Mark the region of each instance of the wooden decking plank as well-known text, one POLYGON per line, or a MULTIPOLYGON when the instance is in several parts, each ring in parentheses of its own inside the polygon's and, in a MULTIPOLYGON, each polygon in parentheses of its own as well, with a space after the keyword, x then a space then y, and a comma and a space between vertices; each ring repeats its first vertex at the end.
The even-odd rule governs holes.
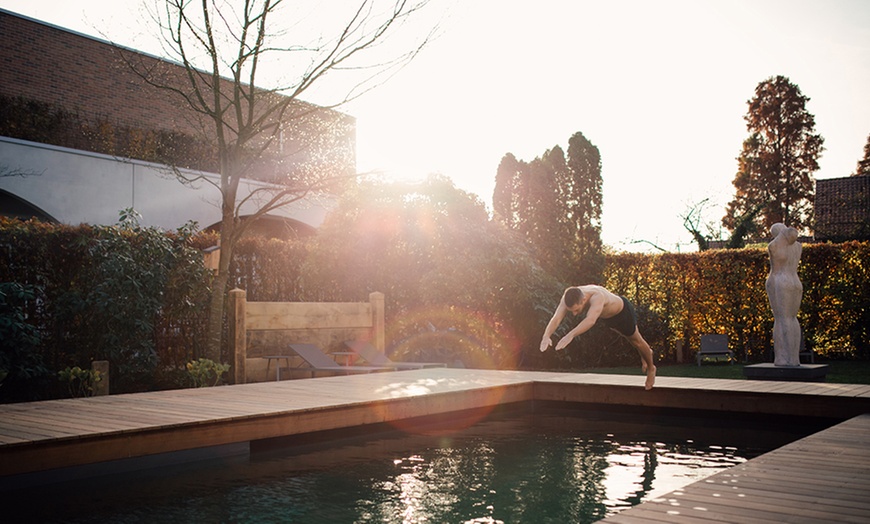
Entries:
POLYGON ((132 413, 151 416, 162 416, 168 420, 188 420, 192 422, 200 420, 206 420, 217 417, 256 413, 256 410, 242 410, 238 408, 229 409, 222 402, 220 407, 206 407, 199 405, 193 405, 186 401, 173 401, 169 399, 150 399, 146 402, 138 403, 133 401, 128 404, 119 404, 111 406, 111 410, 128 410, 132 413))
POLYGON ((778 504, 787 504, 789 507, 819 509, 830 512, 841 512, 852 515, 863 515, 870 520, 870 507, 866 501, 861 500, 863 494, 860 490, 850 491, 848 495, 837 498, 829 496, 827 492, 809 489, 799 492, 789 486, 782 489, 768 483, 756 483, 750 487, 745 485, 735 486, 697 482, 690 486, 691 491, 708 496, 717 496, 736 504, 740 504, 744 501, 769 504, 771 500, 776 500, 778 504))
POLYGON ((67 416, 74 416, 82 418, 88 418, 96 420, 111 421, 115 429, 120 431, 146 428, 151 425, 164 425, 167 421, 167 417, 148 417, 140 411, 132 411, 121 406, 110 404, 103 404, 103 405, 87 407, 78 407, 67 416))
POLYGON ((0 445, 12 445, 30 442, 32 441, 29 439, 22 438, 9 435, 3 434, 2 430, 0 430, 0 445))
MULTIPOLYGON (((203 422, 215 419, 215 417, 201 414, 174 411, 168 406, 161 407, 155 406, 140 406, 135 409, 124 412, 127 419, 132 420, 141 425, 154 426, 170 426, 182 424, 194 424, 198 422, 203 422)), ((112 420, 116 420, 120 407, 114 407, 113 409, 101 411, 102 415, 112 420)))
POLYGON ((805 385, 799 382, 771 381, 764 381, 764 392, 767 393, 785 394, 797 389, 805 389, 805 385))
MULTIPOLYGON (((118 428, 119 421, 136 416, 147 409, 144 404, 133 404, 125 405, 123 400, 119 402, 86 409, 82 407, 77 407, 73 410, 59 410, 54 412, 44 410, 33 413, 30 417, 35 420, 57 420, 73 422, 77 421, 90 423, 99 428, 109 430, 118 428), (123 410, 124 417, 118 418, 117 414, 119 409, 123 410)), ((19 414, 12 414, 10 418, 16 418, 19 414)), ((167 419, 172 417, 166 414, 167 419)))
POLYGON ((837 495, 830 495, 836 497, 846 493, 859 497, 863 491, 859 490, 853 492, 854 483, 840 479, 836 481, 819 476, 811 476, 799 478, 790 477, 782 471, 772 470, 774 471, 753 468, 752 470, 739 474, 735 473, 733 477, 740 486, 758 481, 764 482, 768 490, 791 491, 803 493, 808 496, 837 490, 837 495), (815 490, 807 489, 814 486, 815 490))
POLYGON ((757 503, 741 499, 737 502, 733 502, 716 497, 705 496, 688 489, 676 498, 680 505, 671 508, 683 508, 690 507, 695 510, 699 510, 706 520, 712 520, 712 515, 720 515, 725 520, 731 522, 754 522, 760 519, 778 522, 806 522, 810 523, 825 522, 844 522, 845 515, 839 514, 835 520, 830 513, 822 510, 804 508, 798 509, 791 505, 779 505, 775 499, 767 502, 757 503))
POLYGON ((16 414, 18 415, 8 417, 5 421, 25 428, 27 427, 46 430, 62 436, 76 435, 84 433, 93 433, 109 429, 109 426, 99 427, 73 420, 63 421, 54 418, 36 417, 29 417, 23 414, 16 414))
MULTIPOLYGON (((147 411, 143 409, 131 409, 121 404, 106 404, 92 411, 96 415, 103 413, 108 417, 116 417, 122 420, 127 420, 139 422, 145 421, 156 424, 174 423, 168 413, 162 414, 158 411, 147 411)), ((232 411, 222 407, 194 406, 189 405, 185 406, 186 402, 167 402, 158 404, 153 400, 147 400, 143 407, 158 405, 168 409, 170 405, 183 408, 178 411, 172 411, 172 415, 185 415, 188 420, 194 422, 216 418, 223 418, 228 417, 232 414, 245 414, 242 412, 232 411)))
POLYGON ((56 434, 52 431, 44 429, 25 427, 18 424, 9 424, 4 421, 0 421, 0 435, 2 435, 30 442, 38 440, 42 440, 48 438, 54 438, 56 434))
POLYGON ((782 516, 772 512, 758 513, 740 508, 711 506, 687 505, 676 503, 647 502, 627 510, 613 517, 609 517, 603 521, 609 524, 627 522, 629 518, 640 517, 641 521, 675 522, 677 518, 688 524, 695 524, 715 522, 734 523, 783 524, 782 516))
POLYGON ((824 499, 827 504, 851 506, 865 494, 866 490, 860 487, 846 486, 838 489, 828 490, 821 489, 814 483, 799 481, 786 482, 781 480, 759 478, 750 473, 740 477, 739 482, 719 481, 719 475, 715 475, 702 482, 697 482, 691 485, 691 489, 730 494, 742 497, 760 497, 766 500, 775 495, 784 500, 795 501, 818 500, 820 494, 824 494, 824 499))

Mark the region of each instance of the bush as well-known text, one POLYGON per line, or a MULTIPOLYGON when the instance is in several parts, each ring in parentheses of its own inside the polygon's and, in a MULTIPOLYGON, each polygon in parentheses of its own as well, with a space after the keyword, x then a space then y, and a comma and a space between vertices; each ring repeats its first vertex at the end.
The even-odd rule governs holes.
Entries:
POLYGON ((44 364, 40 350, 41 338, 38 328, 28 320, 26 310, 28 304, 32 305, 37 296, 37 288, 13 282, 0 283, 0 376, 0 399, 7 401, 37 400, 50 373, 44 364))
POLYGON ((59 380, 66 385, 66 388, 72 398, 93 396, 96 384, 102 380, 102 375, 100 371, 88 369, 83 369, 78 366, 68 367, 58 373, 59 380))
POLYGON ((216 386, 222 382, 223 374, 230 370, 230 364, 219 364, 207 358, 201 358, 195 361, 188 362, 186 368, 194 387, 203 387, 216 386))
POLYGON ((12 336, 1 337, 11 345, 4 358, 19 362, 4 382, 2 394, 5 400, 22 400, 57 396, 56 382, 35 379, 50 377, 57 370, 95 360, 110 360, 114 392, 142 391, 156 387, 156 372, 159 366, 179 366, 196 357, 204 324, 210 274, 203 266, 201 253, 192 247, 193 224, 170 234, 156 228, 142 228, 133 210, 124 210, 118 225, 109 227, 68 226, 0 219, 0 281, 19 281, 29 292, 28 298, 19 301, 16 320, 11 324, 26 344, 12 342, 12 336), (26 319, 31 330, 26 331, 21 319, 26 319))

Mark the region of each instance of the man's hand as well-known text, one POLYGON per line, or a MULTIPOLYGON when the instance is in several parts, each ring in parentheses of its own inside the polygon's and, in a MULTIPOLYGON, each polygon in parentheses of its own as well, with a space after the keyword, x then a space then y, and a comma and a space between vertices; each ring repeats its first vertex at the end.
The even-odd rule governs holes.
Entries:
POLYGON ((546 337, 542 339, 540 346, 540 352, 544 352, 548 349, 551 344, 551 342, 550 337, 546 337))
POLYGON ((558 351, 563 349, 572 341, 574 337, 569 335, 567 335, 561 339, 560 340, 554 349, 558 351))

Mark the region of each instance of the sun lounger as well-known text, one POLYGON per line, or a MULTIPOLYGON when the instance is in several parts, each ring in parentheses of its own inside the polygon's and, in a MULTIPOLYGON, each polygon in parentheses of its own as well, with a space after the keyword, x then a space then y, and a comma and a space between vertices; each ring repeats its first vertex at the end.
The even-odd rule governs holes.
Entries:
POLYGON ((393 367, 396 369, 418 369, 434 367, 445 367, 445 363, 423 362, 409 362, 393 361, 367 341, 355 340, 343 342, 345 345, 354 352, 358 354, 367 362, 372 365, 393 367))
POLYGON ((315 371, 327 371, 346 374, 357 373, 367 373, 385 371, 393 371, 397 368, 386 366, 367 366, 341 365, 337 363, 329 356, 313 344, 299 343, 290 344, 290 348, 307 364, 307 368, 299 368, 312 371, 312 375, 315 371))

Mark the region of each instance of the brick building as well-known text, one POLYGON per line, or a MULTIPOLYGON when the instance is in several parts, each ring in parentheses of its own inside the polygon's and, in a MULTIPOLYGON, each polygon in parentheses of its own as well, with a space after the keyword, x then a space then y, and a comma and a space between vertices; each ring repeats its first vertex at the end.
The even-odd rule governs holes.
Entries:
MULTIPOLYGON (((160 75, 160 82, 184 84, 182 67, 174 63, 0 9, 0 135, 8 138, 92 152, 116 158, 121 157, 209 172, 216 171, 216 159, 207 130, 214 127, 178 99, 173 99, 164 91, 148 85, 129 65, 160 75)), ((346 114, 294 101, 282 122, 280 138, 267 153, 266 158, 247 173, 250 179, 270 183, 280 183, 308 170, 327 168, 341 174, 353 174, 355 170, 355 120, 346 114)), ((18 194, 5 177, 0 177, 0 214, 20 213, 22 203, 44 210, 40 203, 30 200, 39 193, 32 189, 18 194), (4 200, 10 212, 3 213, 4 200)), ((58 191, 66 179, 62 173, 50 173, 53 177, 33 178, 30 183, 43 183, 50 179, 56 185, 43 191, 58 191)), ((45 173, 45 166, 14 164, 12 168, 45 173)), ((7 171, 9 158, 19 158, 21 144, 14 142, 16 153, 6 153, 7 171)), ((94 205, 83 201, 82 206, 94 205)))
MULTIPOLYGON (((171 99, 147 87, 122 61, 119 48, 97 39, 5 11, 0 10, 0 64, 4 73, 0 79, 0 95, 24 98, 53 105, 82 113, 86 117, 108 117, 115 123, 132 127, 154 129, 171 129, 191 133, 195 131, 171 99)), ((143 55, 144 59, 157 63, 162 61, 143 55)))
POLYGON ((820 180, 816 180, 815 211, 815 240, 839 242, 849 240, 870 240, 870 176, 864 175, 820 180))

